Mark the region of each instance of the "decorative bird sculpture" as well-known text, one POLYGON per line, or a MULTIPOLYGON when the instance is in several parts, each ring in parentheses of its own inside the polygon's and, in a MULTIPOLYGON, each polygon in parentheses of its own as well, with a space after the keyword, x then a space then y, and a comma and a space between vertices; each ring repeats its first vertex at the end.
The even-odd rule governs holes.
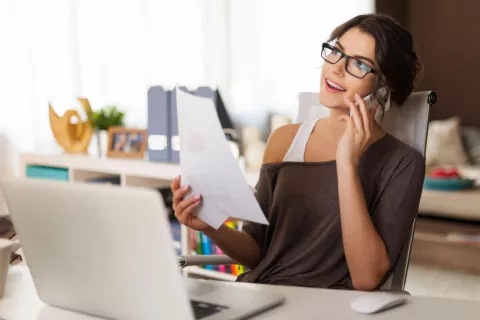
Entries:
POLYGON ((87 115, 87 120, 82 122, 79 113, 75 110, 67 110, 61 118, 55 111, 49 102, 49 115, 51 128, 54 136, 58 144, 63 147, 66 153, 87 153, 89 144, 94 131, 91 120, 91 115, 92 111, 88 100, 84 98, 79 98, 78 100, 82 106, 87 115), (72 122, 76 117, 76 123, 72 122))

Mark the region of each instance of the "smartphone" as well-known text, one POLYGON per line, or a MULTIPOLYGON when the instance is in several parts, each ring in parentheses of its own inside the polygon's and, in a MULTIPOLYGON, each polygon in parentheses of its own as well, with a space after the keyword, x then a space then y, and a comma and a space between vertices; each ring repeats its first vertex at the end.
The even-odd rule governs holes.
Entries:
MULTIPOLYGON (((375 101, 374 96, 373 98, 373 93, 371 93, 364 97, 363 98, 364 101, 366 105, 367 109, 368 110, 369 110, 376 104, 375 101)), ((350 110, 350 112, 350 117, 352 114, 350 110)), ((355 104, 357 104, 356 101, 355 104)))
MULTIPOLYGON (((372 108, 373 106, 378 105, 378 103, 375 98, 372 92, 363 98, 363 99, 365 102, 367 109, 368 110, 372 108)), ((380 95, 384 94, 386 90, 385 86, 384 88, 380 88, 379 91, 380 95)), ((389 104, 390 101, 388 99, 385 107, 385 111, 388 110, 389 104)), ((376 112, 376 118, 380 113, 382 111, 378 110, 376 112)))
POLYGON ((363 98, 365 102, 365 103, 368 111, 372 106, 373 108, 374 102, 374 100, 373 93, 370 94, 363 98))
MULTIPOLYGON (((372 93, 363 98, 366 104, 368 110, 375 105, 378 104, 375 99, 373 95, 373 93, 372 93)), ((387 88, 383 87, 378 90, 380 95, 386 94, 385 93, 387 88)), ((389 102, 390 101, 387 101, 387 105, 389 102)))

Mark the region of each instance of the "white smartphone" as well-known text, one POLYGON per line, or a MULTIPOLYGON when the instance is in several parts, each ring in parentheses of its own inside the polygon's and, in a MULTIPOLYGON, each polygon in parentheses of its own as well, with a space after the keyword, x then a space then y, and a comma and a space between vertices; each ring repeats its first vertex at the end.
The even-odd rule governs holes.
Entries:
MULTIPOLYGON (((377 103, 373 96, 373 92, 365 97, 364 98, 365 104, 366 102, 367 110, 368 110, 372 107, 377 104, 377 103)), ((382 95, 386 92, 386 88, 384 87, 378 90, 380 94, 381 95, 382 95)))
POLYGON ((373 93, 370 94, 363 98, 363 99, 365 102, 367 109, 368 111, 374 104, 373 93))
MULTIPOLYGON (((363 98, 363 99, 366 105, 367 109, 368 110, 369 110, 376 104, 375 101, 374 96, 373 98, 373 93, 372 93, 364 97, 363 98)), ((350 113, 350 117, 352 115, 351 111, 350 113)), ((356 105, 357 105, 356 101, 355 104, 356 105)))
MULTIPOLYGON (((362 99, 366 102, 365 103, 368 111, 369 110, 374 106, 379 104, 378 103, 374 97, 372 92, 366 96, 362 99)), ((386 90, 384 87, 379 89, 379 93, 383 95, 386 90)), ((380 113, 382 111, 378 110, 376 112, 376 118, 380 113)), ((385 107, 385 112, 388 108, 389 101, 387 101, 387 105, 385 107)))

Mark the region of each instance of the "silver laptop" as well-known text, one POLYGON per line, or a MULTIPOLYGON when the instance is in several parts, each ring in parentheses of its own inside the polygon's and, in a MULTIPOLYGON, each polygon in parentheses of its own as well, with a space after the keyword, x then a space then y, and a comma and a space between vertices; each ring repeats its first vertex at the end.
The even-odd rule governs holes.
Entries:
POLYGON ((0 181, 17 232, 40 299, 47 304, 61 308, 91 315, 121 320, 184 319, 243 319, 284 302, 283 296, 272 294, 260 289, 251 289, 222 282, 188 279, 183 277, 176 258, 167 212, 160 194, 155 190, 92 184, 30 179, 13 178, 0 181))

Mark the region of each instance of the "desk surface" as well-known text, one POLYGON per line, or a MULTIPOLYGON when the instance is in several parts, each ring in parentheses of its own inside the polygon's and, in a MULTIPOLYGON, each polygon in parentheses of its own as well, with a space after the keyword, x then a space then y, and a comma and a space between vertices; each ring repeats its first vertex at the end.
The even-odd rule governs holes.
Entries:
MULTIPOLYGON (((410 297, 406 305, 374 315, 360 315, 350 309, 350 302, 356 297, 365 293, 350 291, 316 289, 306 288, 262 285, 263 289, 274 292, 282 292, 286 297, 286 302, 282 305, 259 315, 253 319, 356 319, 384 319, 389 320, 412 319, 430 319, 434 320, 451 319, 460 319, 464 320, 480 318, 480 303, 473 301, 418 297, 410 297)), ((92 320, 97 318, 62 310, 47 306, 39 300, 29 273, 27 267, 17 266, 10 269, 4 298, 0 302, 0 316, 7 320, 92 320)), ((225 285, 252 286, 258 289, 259 285, 225 282, 225 285)))

